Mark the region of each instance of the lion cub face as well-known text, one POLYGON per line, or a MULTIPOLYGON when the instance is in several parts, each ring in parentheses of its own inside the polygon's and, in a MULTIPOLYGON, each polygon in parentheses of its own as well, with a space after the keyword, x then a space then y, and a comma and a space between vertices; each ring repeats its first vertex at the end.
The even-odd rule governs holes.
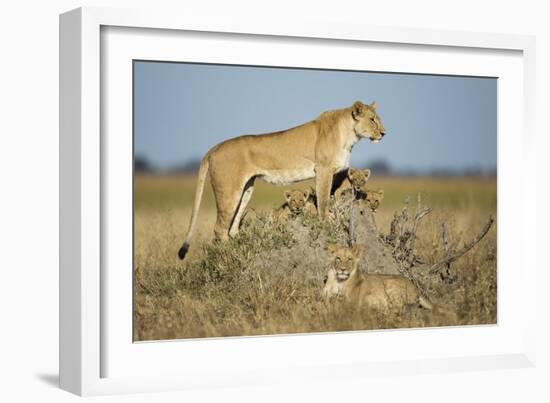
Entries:
POLYGON ((365 185, 371 174, 370 169, 366 169, 362 170, 361 169, 349 168, 347 176, 350 182, 351 186, 356 193, 360 193, 365 185))
POLYGON ((358 264, 361 253, 361 248, 356 245, 350 248, 332 244, 326 247, 332 258, 330 268, 333 272, 336 280, 339 283, 347 281, 353 278, 357 272, 358 264))
POLYGON ((364 190, 366 203, 368 208, 370 208, 374 213, 378 209, 384 196, 384 191, 382 190, 375 191, 373 190, 364 190))
POLYGON ((305 208, 309 198, 310 192, 306 190, 289 190, 285 192, 285 198, 289 209, 292 214, 299 214, 305 208))
POLYGON ((385 134, 385 129, 376 111, 377 106, 376 102, 372 102, 370 105, 366 105, 359 101, 356 101, 352 107, 352 115, 354 122, 354 130, 357 135, 364 138, 368 138, 375 143, 380 141, 385 134))

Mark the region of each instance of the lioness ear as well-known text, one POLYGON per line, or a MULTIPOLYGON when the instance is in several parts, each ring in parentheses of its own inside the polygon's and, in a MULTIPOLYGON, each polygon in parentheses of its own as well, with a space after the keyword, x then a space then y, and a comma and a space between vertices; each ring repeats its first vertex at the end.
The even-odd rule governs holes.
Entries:
POLYGON ((357 169, 353 168, 350 167, 348 170, 348 177, 351 178, 357 173, 357 169))
POLYGON ((310 191, 308 190, 303 190, 302 192, 304 196, 304 200, 307 200, 308 199, 310 195, 310 191))
POLYGON ((375 109, 377 108, 377 105, 376 101, 373 101, 370 105, 372 109, 376 110, 375 109))
POLYGON ((359 245, 355 244, 352 248, 351 247, 353 255, 357 258, 360 258, 364 250, 364 246, 363 245, 359 245))
POLYGON ((291 192, 292 191, 288 190, 284 192, 284 195, 287 202, 289 202, 291 198, 291 192))
POLYGON ((327 244, 326 249, 330 254, 334 254, 336 251, 338 247, 336 244, 327 244))
POLYGON ((381 197, 385 196, 384 195, 384 190, 382 189, 380 189, 379 188, 378 193, 380 196, 381 197))
POLYGON ((355 120, 363 114, 365 105, 361 102, 359 101, 357 101, 353 104, 352 109, 352 116, 355 120))
POLYGON ((371 170, 369 169, 364 169, 363 172, 365 176, 366 179, 370 179, 369 178, 371 174, 371 170))

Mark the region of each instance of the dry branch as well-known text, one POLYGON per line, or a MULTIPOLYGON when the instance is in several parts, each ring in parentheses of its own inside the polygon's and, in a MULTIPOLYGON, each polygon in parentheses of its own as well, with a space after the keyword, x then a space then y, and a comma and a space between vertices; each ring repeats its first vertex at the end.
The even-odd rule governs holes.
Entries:
MULTIPOLYGON (((366 205, 364 200, 351 200, 349 223, 349 241, 350 245, 356 244, 364 246, 364 252, 360 264, 362 270, 369 273, 400 274, 408 278, 425 294, 425 290, 417 277, 419 273, 431 273, 442 267, 447 267, 453 262, 465 254, 484 238, 494 221, 492 216, 477 236, 458 251, 454 252, 450 250, 447 223, 442 224, 442 231, 444 254, 444 259, 432 265, 426 264, 419 255, 415 254, 414 248, 420 223, 422 219, 432 212, 431 208, 421 207, 420 196, 414 215, 410 214, 408 209, 409 199, 407 199, 401 212, 395 212, 390 227, 388 235, 381 235, 375 220, 375 213, 366 205)), ((450 275, 447 270, 447 277, 442 273, 442 280, 446 280, 450 275)))
POLYGON ((494 222, 494 218, 491 216, 479 234, 470 242, 464 245, 464 247, 458 251, 431 266, 430 271, 431 272, 438 270, 441 266, 449 264, 456 260, 462 256, 475 246, 475 245, 481 241, 488 232, 494 222))
POLYGON ((418 211, 415 215, 414 223, 413 228, 413 234, 415 233, 419 223, 421 219, 432 211, 432 209, 430 208, 425 208, 423 209, 418 211))
POLYGON ((419 209, 416 213, 415 215, 413 227, 411 231, 411 240, 409 248, 412 250, 410 251, 414 250, 414 245, 416 238, 417 240, 416 231, 417 231, 420 220, 431 212, 432 210, 433 209, 429 208, 420 209, 420 202, 419 205, 419 209))
POLYGON ((405 236, 406 230, 406 226, 408 219, 408 206, 410 199, 411 198, 407 196, 406 200, 405 201, 405 205, 402 210, 401 216, 400 231, 400 241, 405 236))
MULTIPOLYGON (((446 260, 450 255, 448 233, 447 222, 443 221, 441 225, 442 227, 442 239, 444 251, 444 256, 446 260)), ((441 278, 442 280, 451 281, 450 266, 450 262, 448 262, 443 266, 445 266, 445 270, 440 273, 441 278)))

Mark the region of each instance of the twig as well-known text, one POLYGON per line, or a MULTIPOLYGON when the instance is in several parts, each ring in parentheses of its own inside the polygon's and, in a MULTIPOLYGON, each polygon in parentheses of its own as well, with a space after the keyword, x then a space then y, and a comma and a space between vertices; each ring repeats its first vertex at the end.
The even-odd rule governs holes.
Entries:
POLYGON ((421 282, 412 274, 410 270, 410 265, 409 267, 405 267, 404 263, 406 263, 404 261, 400 261, 399 260, 398 265, 399 272, 413 283, 424 297, 428 297, 427 291, 421 282))
POLYGON ((392 220, 390 224, 390 232, 386 239, 389 243, 390 245, 395 246, 395 241, 397 237, 398 228, 399 224, 399 219, 397 213, 398 212, 394 212, 394 215, 392 220))
POLYGON ((440 268, 442 265, 446 265, 451 263, 466 253, 478 243, 479 243, 488 232, 494 221, 494 217, 490 216, 488 221, 483 228, 479 234, 469 243, 465 244, 463 248, 453 254, 438 262, 431 266, 430 272, 433 272, 440 268))
POLYGON ((351 192, 352 190, 351 206, 350 204, 349 215, 349 220, 348 233, 349 237, 348 246, 351 247, 355 244, 355 230, 354 211, 355 197, 356 197, 354 188, 352 187, 351 192))
POLYGON ((264 289, 263 291, 263 286, 261 278, 259 271, 257 276, 259 281, 259 287, 261 292, 263 293, 264 289))
POLYGON ((398 212, 394 212, 394 216, 390 226, 390 235, 393 236, 394 240, 397 236, 397 234, 399 223, 399 219, 397 213, 398 212))
POLYGON ((420 220, 431 212, 433 210, 430 208, 424 208, 424 209, 417 211, 415 215, 413 226, 411 233, 411 237, 410 248, 412 250, 414 250, 414 246, 416 238, 417 238, 416 233, 420 220))
POLYGON ((431 213, 432 209, 430 208, 424 208, 416 213, 415 215, 413 227, 413 231, 412 229, 413 234, 415 234, 419 223, 421 219, 427 215, 427 214, 431 213))
POLYGON ((398 251, 403 249, 410 236, 410 231, 406 230, 408 218, 408 205, 410 201, 410 197, 408 195, 405 199, 405 204, 399 217, 399 233, 398 242, 395 243, 394 247, 393 254, 396 255, 398 251))
POLYGON ((282 304, 281 306, 284 306, 291 298, 295 293, 296 291, 296 289, 293 289, 291 292, 282 304))
MULTIPOLYGON (((442 237, 444 252, 445 259, 449 258, 449 250, 448 231, 447 222, 443 221, 441 225, 442 225, 442 237)), ((445 263, 445 272, 441 274, 442 281, 450 277, 450 262, 445 263)))
POLYGON ((405 200, 405 205, 402 210, 401 217, 400 237, 400 238, 404 237, 406 224, 408 220, 408 206, 410 199, 408 195, 405 200))
POLYGON ((445 221, 443 222, 442 223, 442 237, 445 256, 447 258, 449 254, 448 239, 448 230, 446 221, 445 221))

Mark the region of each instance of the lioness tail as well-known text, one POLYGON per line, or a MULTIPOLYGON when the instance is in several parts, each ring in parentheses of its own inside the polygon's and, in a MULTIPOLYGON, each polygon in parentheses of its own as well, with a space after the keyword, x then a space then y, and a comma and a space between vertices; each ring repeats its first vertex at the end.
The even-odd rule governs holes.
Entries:
POLYGON ((209 155, 207 154, 201 162, 199 170, 196 190, 192 213, 186 238, 183 244, 179 250, 178 255, 180 259, 184 259, 189 249, 192 236, 198 214, 199 209, 202 198, 206 177, 208 173, 209 167, 209 155))

